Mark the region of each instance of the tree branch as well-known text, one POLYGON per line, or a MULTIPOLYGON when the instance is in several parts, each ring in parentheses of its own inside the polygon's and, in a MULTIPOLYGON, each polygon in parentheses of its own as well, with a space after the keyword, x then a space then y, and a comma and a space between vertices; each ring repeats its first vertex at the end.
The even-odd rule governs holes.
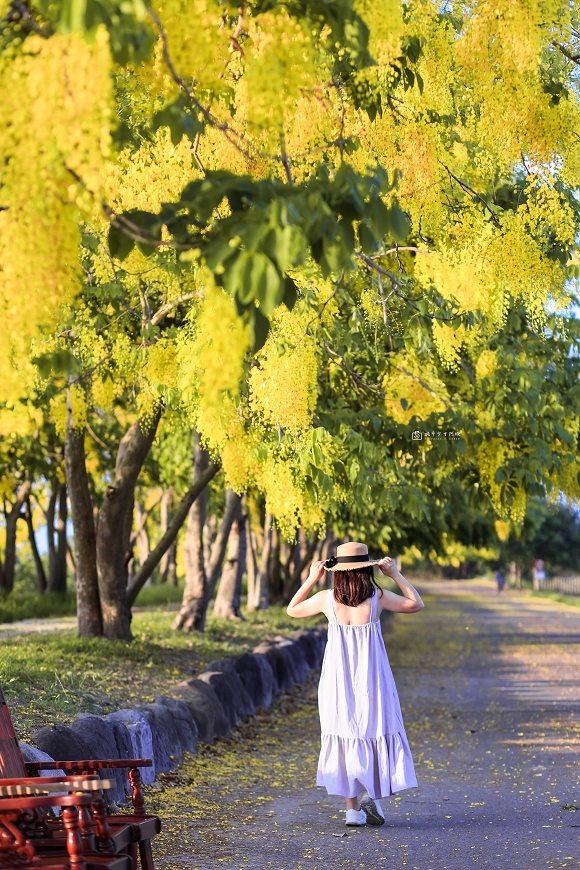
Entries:
POLYGON ((355 372, 347 364, 343 355, 335 351, 324 341, 323 345, 329 354, 340 359, 341 361, 341 367, 346 371, 357 384, 374 393, 379 395, 383 395, 383 390, 377 386, 368 384, 355 372))
POLYGON ((380 291, 384 325, 388 331, 391 351, 393 350, 393 338, 392 333, 389 322, 387 310, 386 301, 383 284, 382 277, 379 273, 378 278, 378 282, 380 291))
POLYGON ((422 379, 403 367, 398 366, 394 366, 397 370, 405 374, 413 379, 445 405, 449 410, 453 410, 453 406, 447 401, 440 396, 439 396, 437 392, 424 381, 422 379))
POLYGON ((222 132, 230 142, 235 147, 245 156, 251 160, 251 155, 237 140, 243 138, 225 122, 220 122, 195 96, 176 70, 169 52, 166 32, 161 21, 155 11, 150 7, 148 7, 148 12, 153 21, 158 32, 162 47, 163 56, 168 70, 173 80, 191 101, 204 118, 208 124, 222 132))
POLYGON ((567 58, 577 65, 580 65, 580 54, 573 55, 565 46, 555 40, 551 40, 551 44, 555 47, 567 58))
POLYGON ((201 294, 198 292, 194 293, 185 294, 176 299, 161 306, 150 319, 151 326, 156 326, 174 309, 184 302, 189 301, 195 298, 201 298, 201 294))
POLYGON ((428 251, 412 246, 397 246, 396 247, 375 255, 368 258, 375 260, 385 256, 398 253, 400 251, 409 251, 419 253, 426 255, 429 255, 433 252, 428 251))
POLYGON ((401 286, 393 273, 382 268, 369 257, 361 252, 357 252, 355 256, 363 261, 369 269, 374 271, 383 276, 389 278, 392 288, 392 292, 399 298, 411 307, 415 309, 421 315, 433 320, 438 320, 444 322, 450 322, 456 317, 445 317, 424 312, 410 299, 398 289, 401 286))
POLYGON ((474 376, 468 367, 464 360, 460 359, 459 363, 460 367, 464 370, 472 384, 475 385, 476 381, 475 377, 474 376))
POLYGON ((492 221, 497 228, 502 229, 501 224, 495 213, 485 199, 466 183, 460 179, 451 171, 447 165, 440 163, 448 173, 450 178, 454 180, 461 188, 465 192, 469 192, 482 204, 489 213, 492 221))

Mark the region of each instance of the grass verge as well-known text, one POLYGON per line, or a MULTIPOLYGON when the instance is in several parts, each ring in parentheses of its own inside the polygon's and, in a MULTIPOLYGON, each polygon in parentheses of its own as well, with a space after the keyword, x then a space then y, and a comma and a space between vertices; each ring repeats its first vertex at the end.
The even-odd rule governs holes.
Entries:
POLYGON ((320 617, 303 620, 290 619, 283 606, 273 606, 269 610, 247 614, 243 622, 209 617, 204 634, 176 632, 171 627, 176 612, 162 608, 136 613, 132 624, 134 640, 130 643, 99 638, 83 639, 69 633, 35 634, 19 634, 0 641, 0 680, 8 699, 14 722, 21 739, 27 739, 35 729, 45 724, 68 723, 80 712, 104 714, 123 707, 135 706, 152 701, 155 694, 167 692, 172 684, 202 672, 209 661, 249 650, 264 639, 287 634, 299 627, 307 627, 326 622, 320 617))
POLYGON ((547 599, 557 602, 566 604, 575 607, 580 607, 580 596, 566 595, 560 593, 547 591, 534 591, 532 596, 547 599))

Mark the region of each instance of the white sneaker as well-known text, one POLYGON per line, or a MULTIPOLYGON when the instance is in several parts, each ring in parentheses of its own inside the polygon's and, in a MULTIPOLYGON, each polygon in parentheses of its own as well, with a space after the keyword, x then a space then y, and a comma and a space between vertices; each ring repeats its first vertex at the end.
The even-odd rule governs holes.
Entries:
POLYGON ((363 810, 358 811, 353 809, 348 809, 346 812, 346 826, 364 826, 366 823, 366 816, 363 810))
POLYGON ((379 801, 373 799, 366 793, 360 798, 360 804, 362 812, 365 814, 366 824, 373 826, 382 826, 385 822, 385 818, 379 801))

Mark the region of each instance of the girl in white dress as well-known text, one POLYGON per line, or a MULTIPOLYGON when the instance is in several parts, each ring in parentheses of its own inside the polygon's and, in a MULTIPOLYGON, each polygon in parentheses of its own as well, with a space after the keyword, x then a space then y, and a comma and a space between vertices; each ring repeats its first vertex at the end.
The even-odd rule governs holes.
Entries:
POLYGON ((346 798, 346 825, 381 825, 385 822, 379 799, 417 785, 412 758, 404 727, 398 696, 380 629, 380 613, 384 610, 402 613, 414 613, 425 607, 418 592, 400 573, 392 559, 369 560, 367 547, 363 544, 352 542, 337 547, 337 556, 325 562, 317 561, 312 564, 308 578, 289 604, 287 611, 290 616, 301 618, 324 613, 329 621, 327 645, 323 662, 318 694, 322 741, 316 783, 326 788, 328 793, 346 798), (402 596, 382 589, 375 584, 372 568, 375 564, 398 584, 402 596), (321 591, 308 599, 309 591, 323 578, 325 570, 333 571, 333 589, 321 591))

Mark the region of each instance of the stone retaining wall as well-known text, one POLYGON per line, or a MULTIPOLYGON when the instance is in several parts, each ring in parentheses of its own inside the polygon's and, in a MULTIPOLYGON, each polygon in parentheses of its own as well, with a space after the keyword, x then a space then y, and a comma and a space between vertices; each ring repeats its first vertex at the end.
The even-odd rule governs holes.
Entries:
MULTIPOLYGON (((56 725, 43 727, 32 735, 35 746, 20 743, 24 759, 28 761, 52 760, 69 761, 85 759, 153 758, 153 767, 141 769, 144 783, 152 783, 158 774, 168 772, 181 760, 184 752, 195 753, 198 742, 212 744, 215 737, 226 737, 232 728, 256 713, 258 709, 268 708, 277 695, 304 681, 309 670, 321 668, 327 636, 326 628, 294 631, 289 637, 261 643, 252 652, 210 662, 204 672, 196 677, 173 685, 167 695, 157 695, 154 700, 138 709, 122 709, 103 716, 79 714, 71 726, 56 725)), ((119 803, 125 802, 128 785, 126 771, 103 771, 103 775, 116 781, 116 787, 108 792, 109 800, 119 803)))

